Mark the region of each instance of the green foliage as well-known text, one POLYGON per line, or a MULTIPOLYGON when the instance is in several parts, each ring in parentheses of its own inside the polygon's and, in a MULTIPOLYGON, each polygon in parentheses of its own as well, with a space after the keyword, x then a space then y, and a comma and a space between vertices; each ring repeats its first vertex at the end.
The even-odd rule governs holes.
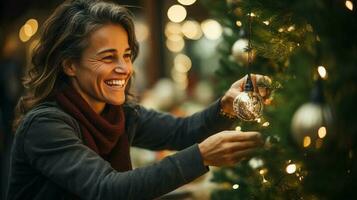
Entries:
POLYGON ((216 71, 220 81, 218 87, 221 94, 235 81, 249 72, 267 75, 273 79, 275 85, 282 85, 272 94, 273 100, 270 106, 265 107, 263 122, 268 121, 270 126, 264 127, 257 123, 236 122, 244 130, 260 130, 272 143, 270 147, 260 151, 255 157, 264 161, 263 166, 256 168, 251 167, 248 161, 242 162, 233 168, 225 168, 214 172, 213 182, 231 185, 228 189, 212 192, 212 199, 333 199, 352 199, 357 197, 355 190, 357 177, 357 162, 355 158, 357 151, 357 109, 355 105, 357 101, 357 68, 356 64, 357 46, 357 36, 356 9, 350 11, 344 6, 345 1, 321 0, 310 1, 306 0, 275 1, 271 0, 200 0, 210 10, 212 14, 224 27, 223 40, 217 49, 221 56, 219 69, 216 71), (298 107, 309 100, 310 91, 313 86, 316 75, 316 70, 319 65, 325 66, 329 74, 328 79, 324 81, 324 91, 327 102, 333 107, 335 128, 333 132, 335 136, 331 138, 327 147, 313 152, 303 150, 296 145, 291 136, 290 126, 292 117, 298 107), (249 29, 248 16, 252 11, 256 15, 252 19, 252 45, 258 54, 250 68, 232 58, 232 46, 239 38, 247 38, 249 29), (297 164, 298 168, 297 172, 291 175, 286 173, 285 168, 290 162, 297 164), (262 169, 266 170, 264 177, 269 182, 263 182, 263 177, 258 171, 262 169), (233 184, 239 184, 239 189, 232 189, 233 184), (237 26, 236 21, 243 23, 241 27, 237 26))

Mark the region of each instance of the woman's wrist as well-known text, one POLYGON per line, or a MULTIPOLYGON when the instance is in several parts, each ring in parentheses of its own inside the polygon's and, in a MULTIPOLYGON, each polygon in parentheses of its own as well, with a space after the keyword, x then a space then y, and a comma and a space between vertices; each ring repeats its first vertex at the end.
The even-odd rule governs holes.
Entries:
POLYGON ((227 118, 232 119, 236 119, 237 117, 234 112, 232 108, 233 101, 228 98, 230 97, 227 97, 226 95, 222 97, 220 101, 220 113, 219 111, 220 115, 221 115, 227 118))

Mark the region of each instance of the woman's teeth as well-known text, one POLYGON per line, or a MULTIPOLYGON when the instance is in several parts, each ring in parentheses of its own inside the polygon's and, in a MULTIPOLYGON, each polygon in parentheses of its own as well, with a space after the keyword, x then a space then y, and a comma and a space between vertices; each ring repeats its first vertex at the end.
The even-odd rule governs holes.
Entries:
POLYGON ((125 86, 125 80, 109 80, 104 82, 106 83, 106 84, 110 86, 114 86, 123 87, 125 86))

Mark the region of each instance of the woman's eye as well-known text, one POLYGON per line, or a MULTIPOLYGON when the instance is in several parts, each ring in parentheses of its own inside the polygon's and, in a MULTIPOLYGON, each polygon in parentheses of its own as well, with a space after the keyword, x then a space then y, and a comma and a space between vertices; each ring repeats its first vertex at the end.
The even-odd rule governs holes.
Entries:
POLYGON ((107 56, 101 59, 105 62, 112 62, 114 58, 114 56, 107 56))
POLYGON ((132 57, 131 53, 126 53, 128 54, 124 54, 124 58, 127 59, 131 59, 132 57))

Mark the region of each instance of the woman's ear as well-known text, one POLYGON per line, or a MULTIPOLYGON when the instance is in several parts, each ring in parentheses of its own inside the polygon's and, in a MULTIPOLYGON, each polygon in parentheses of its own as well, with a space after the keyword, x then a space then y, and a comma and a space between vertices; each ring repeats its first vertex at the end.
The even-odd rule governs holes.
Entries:
POLYGON ((62 63, 63 70, 66 75, 71 77, 76 76, 76 64, 73 60, 69 59, 65 59, 62 63))

